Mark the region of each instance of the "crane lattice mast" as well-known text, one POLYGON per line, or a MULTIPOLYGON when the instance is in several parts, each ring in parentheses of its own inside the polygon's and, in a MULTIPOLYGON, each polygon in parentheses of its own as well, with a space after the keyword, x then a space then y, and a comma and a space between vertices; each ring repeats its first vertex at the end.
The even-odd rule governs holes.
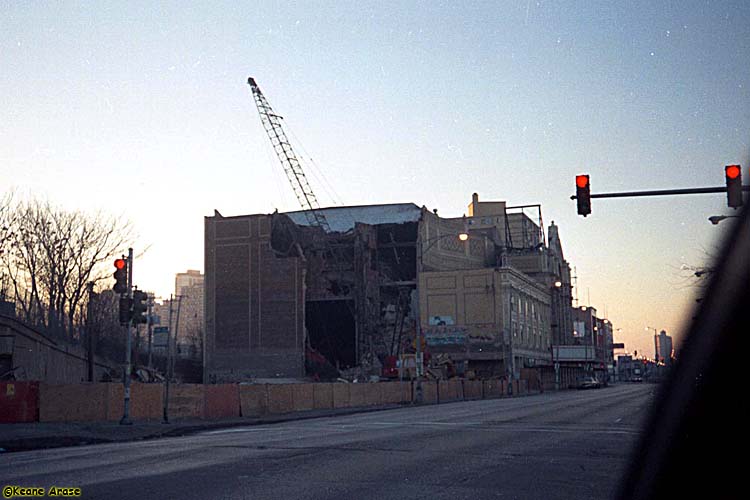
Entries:
POLYGON ((310 225, 320 227, 328 234, 331 230, 325 215, 320 210, 320 206, 297 157, 281 125, 282 116, 276 115, 254 79, 250 77, 248 81, 252 91, 262 124, 271 142, 273 148, 284 169, 287 177, 310 225))

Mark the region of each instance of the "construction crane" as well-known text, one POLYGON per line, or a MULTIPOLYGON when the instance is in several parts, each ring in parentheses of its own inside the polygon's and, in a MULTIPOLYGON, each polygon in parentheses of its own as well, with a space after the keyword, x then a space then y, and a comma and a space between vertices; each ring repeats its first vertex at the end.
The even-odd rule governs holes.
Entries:
POLYGON ((249 76, 248 81, 252 91, 262 124, 271 142, 273 148, 283 168, 310 226, 321 227, 327 234, 331 231, 330 226, 325 216, 321 211, 318 201, 310 185, 299 161, 281 125, 282 116, 275 113, 253 78, 249 76))

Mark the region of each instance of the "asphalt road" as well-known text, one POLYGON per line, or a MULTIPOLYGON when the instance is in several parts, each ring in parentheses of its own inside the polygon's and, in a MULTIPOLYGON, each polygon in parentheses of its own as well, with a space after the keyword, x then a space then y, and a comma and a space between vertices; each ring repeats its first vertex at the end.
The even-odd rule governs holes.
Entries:
POLYGON ((192 436, 146 441, 0 454, 0 485, 81 487, 83 498, 119 499, 214 499, 225 498, 280 499, 476 499, 485 498, 552 499, 612 498, 656 386, 639 383, 586 391, 571 391, 508 399, 487 400, 398 409, 371 413, 211 431, 192 436))

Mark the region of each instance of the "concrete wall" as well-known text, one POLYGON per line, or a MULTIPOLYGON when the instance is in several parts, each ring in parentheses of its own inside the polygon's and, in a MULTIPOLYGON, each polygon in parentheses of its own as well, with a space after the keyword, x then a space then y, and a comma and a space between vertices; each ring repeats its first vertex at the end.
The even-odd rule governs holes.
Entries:
MULTIPOLYGON (((60 384, 85 382, 88 378, 88 363, 86 350, 79 346, 69 345, 61 341, 53 339, 30 327, 16 318, 0 315, 0 336, 11 339, 8 344, 13 346, 12 357, 13 366, 18 368, 14 373, 17 380, 37 381, 60 384)), ((102 358, 95 355, 94 372, 94 381, 100 380, 105 373, 113 371, 116 367, 102 358)))

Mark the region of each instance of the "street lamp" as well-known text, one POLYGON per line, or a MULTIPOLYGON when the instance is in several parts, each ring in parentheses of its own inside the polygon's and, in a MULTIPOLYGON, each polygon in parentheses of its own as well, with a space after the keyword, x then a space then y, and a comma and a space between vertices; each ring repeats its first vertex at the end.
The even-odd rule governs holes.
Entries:
POLYGON ((657 340, 658 334, 657 329, 646 325, 645 330, 648 331, 653 330, 654 332, 654 337, 655 357, 655 362, 658 363, 659 357, 658 348, 658 344, 657 340))
POLYGON ((421 237, 418 241, 419 248, 418 253, 417 285, 416 290, 416 323, 415 327, 416 339, 415 343, 416 371, 417 381, 415 399, 418 404, 423 402, 423 391, 421 383, 421 378, 423 371, 423 356, 421 350, 422 335, 421 328, 421 319, 419 289, 419 273, 422 272, 424 254, 432 248, 439 241, 446 238, 456 238, 460 241, 464 242, 469 239, 468 226, 464 216, 464 221, 463 232, 456 234, 444 234, 428 240, 429 244, 425 249, 422 244, 421 237))
POLYGON ((739 216, 733 215, 715 215, 708 218, 708 219, 713 225, 717 225, 722 221, 728 218, 739 218, 739 216))

